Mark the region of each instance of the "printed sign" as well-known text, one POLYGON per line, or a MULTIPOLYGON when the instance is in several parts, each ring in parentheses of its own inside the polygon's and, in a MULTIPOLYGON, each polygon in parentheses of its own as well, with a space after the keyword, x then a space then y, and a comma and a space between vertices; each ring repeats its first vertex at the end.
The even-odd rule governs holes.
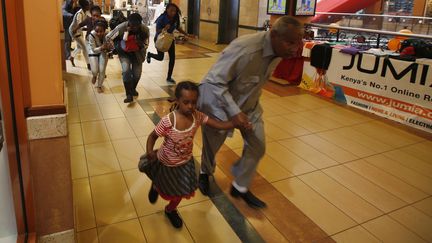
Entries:
POLYGON ((319 88, 314 80, 317 80, 317 72, 315 68, 311 66, 309 62, 305 62, 302 80, 300 87, 330 97, 354 107, 394 120, 419 129, 432 133, 432 68, 432 60, 427 60, 422 63, 408 62, 385 57, 380 57, 368 54, 360 54, 353 56, 341 53, 334 48, 332 55, 331 63, 326 74, 329 82, 326 86, 331 86, 331 88, 319 88))

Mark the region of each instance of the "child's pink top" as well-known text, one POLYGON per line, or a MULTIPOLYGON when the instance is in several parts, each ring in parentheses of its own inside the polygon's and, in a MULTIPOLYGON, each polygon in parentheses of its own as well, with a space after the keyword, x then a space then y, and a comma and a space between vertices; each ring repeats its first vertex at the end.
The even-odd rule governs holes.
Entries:
POLYGON ((178 166, 187 162, 192 158, 193 142, 194 137, 197 130, 201 124, 205 124, 208 120, 208 116, 196 110, 192 115, 193 117, 193 121, 192 125, 188 129, 180 131, 176 129, 176 119, 175 112, 172 112, 173 116, 173 125, 169 119, 170 113, 162 118, 155 128, 156 134, 160 137, 165 137, 164 141, 157 153, 158 159, 167 166, 178 166))

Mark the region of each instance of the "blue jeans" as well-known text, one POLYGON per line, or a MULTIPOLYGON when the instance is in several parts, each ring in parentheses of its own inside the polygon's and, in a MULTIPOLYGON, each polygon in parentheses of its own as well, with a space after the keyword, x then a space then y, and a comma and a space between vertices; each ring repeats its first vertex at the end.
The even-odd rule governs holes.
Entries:
POLYGON ((119 55, 120 63, 121 61, 122 71, 122 77, 126 92, 126 95, 131 95, 131 92, 135 90, 141 76, 142 70, 142 63, 135 60, 134 59, 136 58, 124 57, 123 57, 119 55))

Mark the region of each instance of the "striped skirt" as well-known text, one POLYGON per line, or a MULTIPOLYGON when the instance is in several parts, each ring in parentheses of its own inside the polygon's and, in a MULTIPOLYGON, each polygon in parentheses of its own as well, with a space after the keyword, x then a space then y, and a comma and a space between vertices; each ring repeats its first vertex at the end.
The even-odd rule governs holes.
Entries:
POLYGON ((161 161, 149 162, 143 155, 138 166, 140 171, 145 173, 152 181, 162 198, 170 200, 174 197, 180 197, 189 198, 193 196, 195 191, 197 188, 197 176, 196 174, 194 160, 192 159, 185 163, 179 166, 171 167, 164 165, 161 161))

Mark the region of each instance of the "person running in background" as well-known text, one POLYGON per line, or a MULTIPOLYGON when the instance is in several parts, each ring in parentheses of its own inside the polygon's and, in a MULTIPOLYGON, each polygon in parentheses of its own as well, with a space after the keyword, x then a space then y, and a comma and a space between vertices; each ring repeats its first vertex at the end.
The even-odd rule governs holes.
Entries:
MULTIPOLYGON (((169 3, 166 7, 165 12, 158 17, 156 21, 156 34, 153 40, 156 42, 158 36, 163 30, 169 33, 173 33, 175 29, 186 36, 186 37, 193 38, 193 36, 186 33, 180 26, 180 18, 181 12, 177 5, 173 4, 174 3, 169 3)), ((175 63, 175 41, 173 41, 168 51, 169 57, 169 64, 167 76, 166 81, 170 83, 175 83, 175 79, 172 79, 172 75, 175 63)), ((157 50, 157 55, 150 52, 147 53, 147 63, 151 63, 151 57, 161 62, 164 58, 164 52, 157 50)))
POLYGON ((80 23, 86 19, 89 14, 90 5, 88 1, 86 0, 79 0, 79 4, 82 8, 75 14, 73 18, 72 23, 69 28, 70 35, 71 35, 74 41, 76 41, 77 45, 75 49, 71 54, 70 58, 68 59, 71 61, 73 66, 75 66, 74 61, 75 58, 77 54, 81 51, 82 51, 85 60, 87 64, 87 67, 90 71, 90 63, 89 65, 88 55, 84 39, 82 30, 78 29, 75 33, 73 31, 80 23))
POLYGON ((95 5, 90 8, 90 12, 91 16, 86 18, 82 22, 77 25, 73 31, 73 33, 76 33, 77 31, 85 26, 86 26, 87 29, 85 39, 87 40, 92 30, 94 30, 95 25, 96 21, 101 20, 105 20, 101 15, 101 9, 99 6, 95 5))
POLYGON ((78 12, 80 8, 78 4, 77 0, 66 0, 63 5, 62 8, 63 22, 63 26, 65 37, 64 49, 65 51, 65 60, 71 60, 73 65, 74 65, 73 60, 69 59, 71 58, 71 46, 72 38, 69 32, 69 27, 71 24, 74 16, 76 12, 78 12))
POLYGON ((133 97, 139 95, 136 89, 141 76, 142 68, 142 64, 145 59, 146 51, 148 46, 149 30, 146 26, 142 24, 142 17, 137 13, 133 13, 128 17, 128 21, 119 24, 115 29, 108 33, 106 37, 107 41, 113 41, 121 63, 122 69, 122 75, 126 96, 124 103, 128 103, 133 102, 133 97))
POLYGON ((93 75, 92 80, 92 84, 95 84, 97 79, 97 83, 96 87, 99 94, 103 92, 103 82, 105 78, 105 72, 107 64, 108 58, 107 53, 113 48, 109 43, 105 42, 106 30, 108 26, 107 22, 104 20, 97 20, 94 24, 95 28, 89 33, 88 40, 89 62, 90 60, 91 70, 93 75))

